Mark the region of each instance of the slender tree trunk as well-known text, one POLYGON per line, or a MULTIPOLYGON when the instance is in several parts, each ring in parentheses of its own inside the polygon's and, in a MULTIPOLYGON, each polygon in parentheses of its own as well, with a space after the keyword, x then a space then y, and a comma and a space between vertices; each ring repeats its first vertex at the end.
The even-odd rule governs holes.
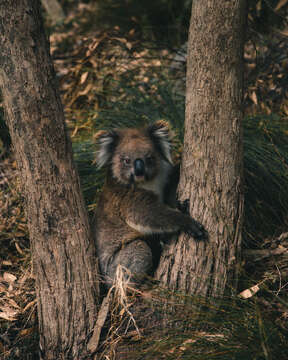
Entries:
POLYGON ((36 278, 36 287, 40 335, 40 349, 43 359, 84 359, 87 355, 86 345, 97 315, 97 304, 99 292, 94 246, 90 231, 87 214, 80 189, 78 176, 73 164, 71 143, 66 133, 63 110, 52 64, 39 10, 40 4, 34 0, 8 0, 0 2, 0 83, 3 94, 5 111, 23 187, 23 194, 25 198, 33 261, 33 267, 36 278))
POLYGON ((178 191, 180 200, 190 199, 190 215, 206 226, 210 239, 206 242, 198 242, 181 235, 177 242, 166 249, 161 260, 157 276, 166 286, 195 294, 218 296, 223 294, 226 284, 233 285, 240 251, 243 201, 242 180, 242 130, 241 132, 243 77, 242 65, 246 10, 245 0, 222 1, 216 0, 193 0, 188 46, 185 135, 180 180, 178 191))

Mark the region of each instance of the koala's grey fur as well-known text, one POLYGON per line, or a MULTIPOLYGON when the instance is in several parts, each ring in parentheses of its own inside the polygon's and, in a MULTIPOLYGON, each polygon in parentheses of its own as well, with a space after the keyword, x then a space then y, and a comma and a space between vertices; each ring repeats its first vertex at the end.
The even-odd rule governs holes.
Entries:
POLYGON ((147 274, 151 274, 153 269, 153 256, 151 248, 148 244, 151 239, 151 235, 175 233, 179 231, 183 231, 197 238, 203 236, 203 227, 189 216, 164 204, 164 191, 173 169, 170 150, 170 136, 168 124, 163 121, 158 121, 153 124, 141 129, 118 129, 110 131, 99 131, 96 135, 96 141, 99 147, 97 158, 98 166, 107 166, 107 172, 106 181, 98 205, 96 212, 95 232, 97 253, 99 257, 100 269, 107 285, 111 285, 115 277, 116 269, 119 264, 128 269, 133 274, 132 281, 139 281, 147 274))

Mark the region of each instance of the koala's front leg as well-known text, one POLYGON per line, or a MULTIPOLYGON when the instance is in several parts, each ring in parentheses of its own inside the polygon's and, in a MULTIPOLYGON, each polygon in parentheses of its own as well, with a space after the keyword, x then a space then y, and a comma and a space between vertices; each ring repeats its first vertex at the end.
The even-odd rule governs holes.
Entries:
MULTIPOLYGON (((190 216, 190 212, 189 207, 190 209, 190 200, 188 199, 186 199, 183 201, 178 200, 176 201, 177 205, 177 209, 182 213, 190 216)), ((195 221, 195 226, 198 226, 201 230, 203 232, 203 236, 200 237, 203 239, 207 239, 208 238, 208 234, 207 232, 202 225, 193 219, 193 221, 195 221)), ((191 234, 188 230, 186 233, 194 237, 193 232, 191 234)))
POLYGON ((183 213, 184 214, 189 214, 190 200, 188 199, 183 200, 185 201, 181 201, 177 199, 176 202, 177 209, 183 213))
POLYGON ((200 239, 206 237, 206 233, 203 226, 189 216, 167 206, 159 202, 157 196, 150 192, 137 192, 137 197, 135 197, 135 193, 131 194, 131 199, 125 203, 129 205, 120 210, 125 221, 129 226, 143 234, 149 234, 174 233, 179 231, 183 231, 196 239, 200 239), (139 198, 142 201, 135 201, 135 198, 139 198))

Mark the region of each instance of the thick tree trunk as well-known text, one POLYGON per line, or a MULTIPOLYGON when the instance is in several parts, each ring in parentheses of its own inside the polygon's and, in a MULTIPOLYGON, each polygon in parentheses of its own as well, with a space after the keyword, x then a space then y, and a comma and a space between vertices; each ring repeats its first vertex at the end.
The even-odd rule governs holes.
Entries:
POLYGON ((242 151, 241 134, 243 76, 242 65, 246 10, 245 0, 222 1, 216 0, 193 0, 188 46, 185 135, 180 181, 178 191, 180 200, 190 199, 190 214, 205 226, 209 234, 209 242, 196 242, 192 239, 182 236, 165 250, 156 276, 167 286, 190 293, 206 296, 222 296, 227 282, 233 286, 240 249, 243 201, 242 180, 242 151))
POLYGON ((71 144, 65 129, 64 116, 48 46, 45 36, 39 9, 40 3, 34 0, 8 0, 0 2, 0 83, 3 94, 6 116, 22 181, 27 213, 36 285, 40 334, 40 350, 44 359, 83 359, 87 354, 86 345, 97 315, 97 304, 99 292, 94 246, 89 227, 88 219, 80 189, 78 176, 73 164, 71 144))

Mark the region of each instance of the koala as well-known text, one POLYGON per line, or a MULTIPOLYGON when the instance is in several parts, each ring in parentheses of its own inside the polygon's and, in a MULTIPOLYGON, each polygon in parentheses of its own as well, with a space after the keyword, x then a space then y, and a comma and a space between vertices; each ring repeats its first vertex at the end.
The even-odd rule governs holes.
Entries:
POLYGON ((159 241, 155 235, 176 233, 182 231, 197 239, 204 237, 204 228, 188 215, 182 213, 176 209, 168 206, 165 197, 169 183, 169 178, 173 176, 173 166, 171 156, 171 137, 169 127, 165 121, 160 120, 143 128, 116 129, 107 131, 100 131, 95 134, 95 138, 98 149, 96 160, 98 167, 106 166, 107 170, 105 185, 99 200, 95 215, 95 237, 97 253, 99 259, 100 269, 107 285, 111 286, 115 277, 117 266, 122 264, 132 275, 131 282, 136 283, 142 282, 145 276, 153 273, 153 241, 159 241))

